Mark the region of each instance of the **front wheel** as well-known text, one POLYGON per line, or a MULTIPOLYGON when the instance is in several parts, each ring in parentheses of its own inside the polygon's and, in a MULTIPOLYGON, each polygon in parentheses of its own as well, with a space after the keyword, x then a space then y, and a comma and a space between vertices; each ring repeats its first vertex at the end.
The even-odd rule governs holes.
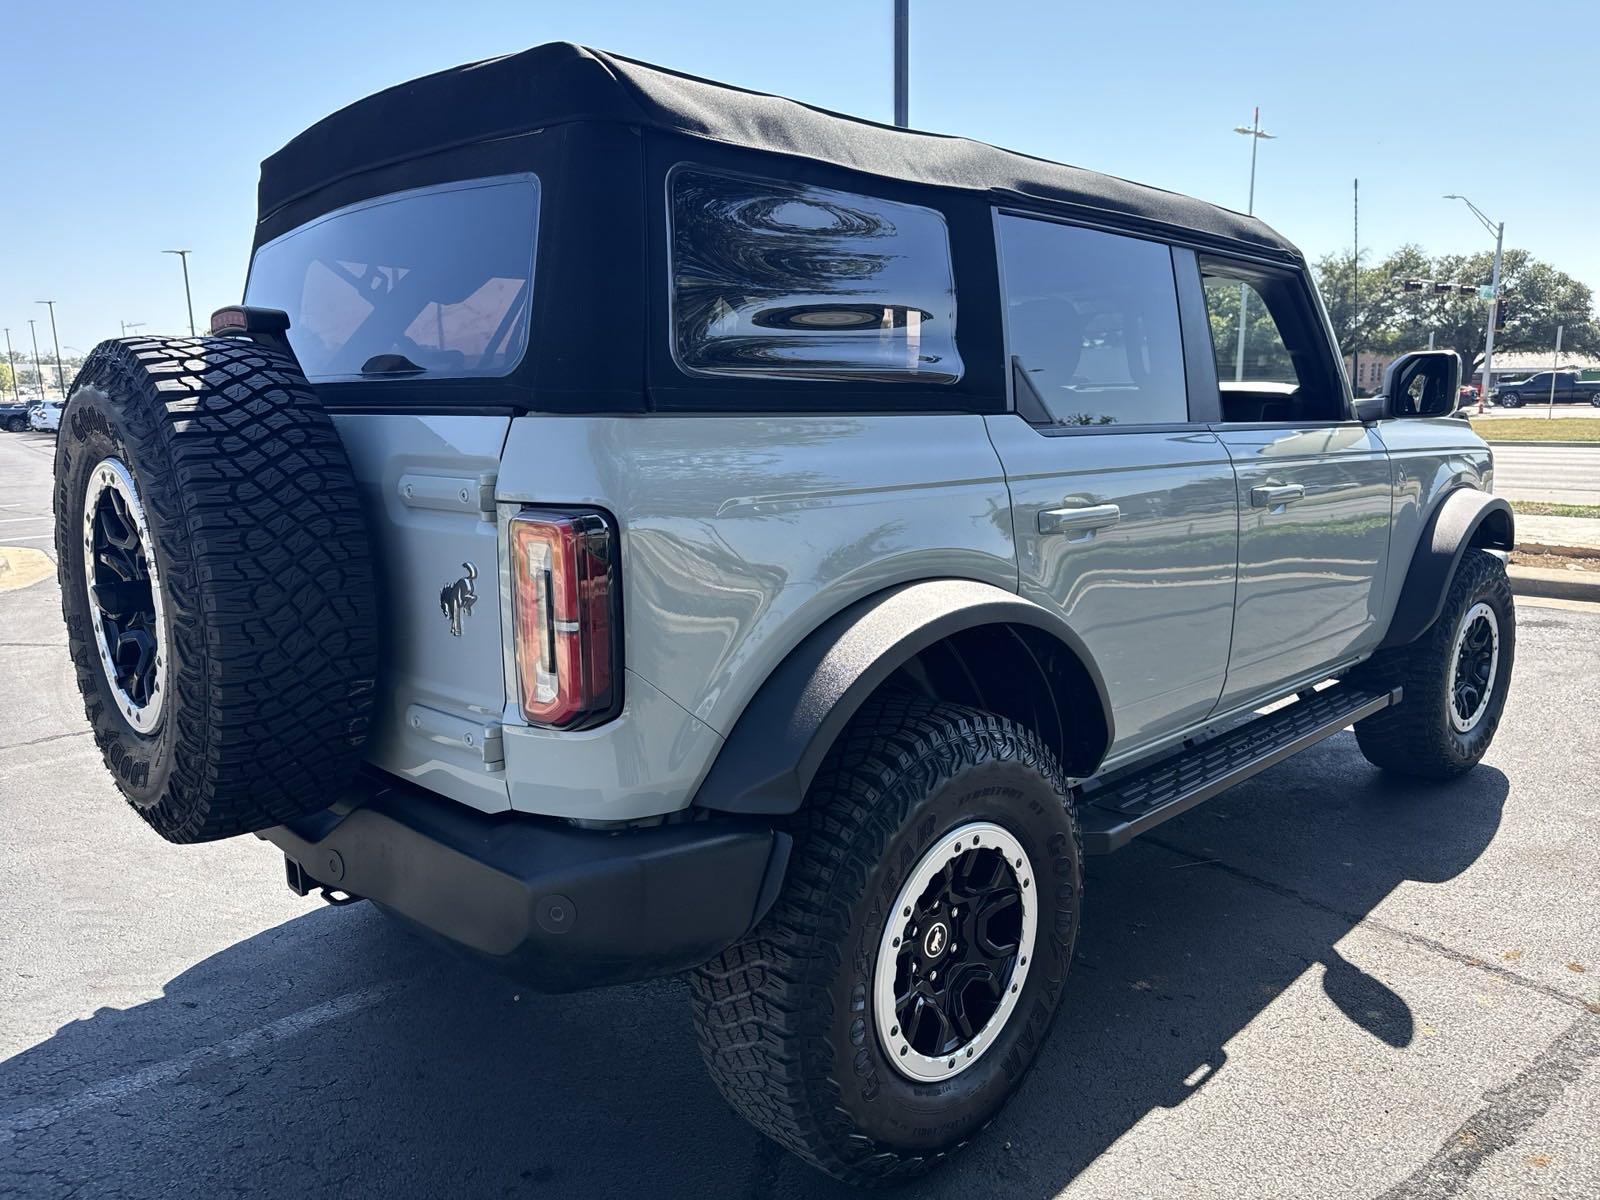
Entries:
POLYGON ((1469 549, 1455 573, 1441 615, 1429 630, 1410 645, 1379 653, 1360 669, 1363 676, 1382 686, 1402 685, 1403 701, 1355 724, 1358 745, 1369 762, 1393 773, 1445 780, 1463 774, 1481 760, 1494 736, 1508 696, 1516 643, 1515 610, 1505 566, 1499 558, 1482 549, 1469 549))
POLYGON ((829 1173, 853 1184, 876 1184, 921 1173, 958 1148, 992 1119, 1024 1079, 1054 1018, 1075 943, 1082 897, 1082 847, 1062 770, 1034 733, 995 714, 898 697, 876 702, 855 720, 825 762, 795 823, 795 846, 783 892, 769 917, 745 940, 696 972, 692 987, 700 1045, 715 1083, 734 1108, 770 1137, 829 1173))

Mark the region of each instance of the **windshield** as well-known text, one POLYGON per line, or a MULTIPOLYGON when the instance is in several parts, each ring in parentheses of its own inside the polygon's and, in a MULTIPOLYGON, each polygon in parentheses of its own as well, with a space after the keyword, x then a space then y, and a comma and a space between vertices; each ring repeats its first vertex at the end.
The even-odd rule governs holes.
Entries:
POLYGON ((538 182, 533 176, 515 176, 405 192, 339 210, 261 246, 255 255, 245 293, 246 304, 285 310, 290 318, 289 340, 308 379, 495 376, 507 374, 519 361, 527 343, 538 208, 538 182))

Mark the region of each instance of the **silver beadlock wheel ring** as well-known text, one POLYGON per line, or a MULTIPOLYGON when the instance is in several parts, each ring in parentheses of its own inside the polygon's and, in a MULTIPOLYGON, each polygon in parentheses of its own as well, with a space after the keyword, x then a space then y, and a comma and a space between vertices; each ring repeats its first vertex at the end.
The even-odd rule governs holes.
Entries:
POLYGON ((878 1037, 895 1069, 913 1081, 927 1083, 948 1079, 971 1067, 996 1041, 1015 1008, 1033 955, 1039 915, 1032 865, 1020 842, 1008 830, 991 822, 971 822, 949 832, 924 854, 898 892, 880 942, 873 984, 873 1012, 878 1037))
POLYGON ((83 514, 84 574, 95 645, 106 682, 121 715, 136 732, 149 735, 156 727, 167 691, 164 606, 153 542, 142 503, 130 471, 118 458, 108 457, 92 468, 86 490, 83 514))
POLYGON ((1498 618, 1492 606, 1482 600, 1469 609, 1458 628, 1452 649, 1449 697, 1449 711, 1452 727, 1460 734, 1469 733, 1478 725, 1487 711, 1497 677, 1500 640, 1498 618))

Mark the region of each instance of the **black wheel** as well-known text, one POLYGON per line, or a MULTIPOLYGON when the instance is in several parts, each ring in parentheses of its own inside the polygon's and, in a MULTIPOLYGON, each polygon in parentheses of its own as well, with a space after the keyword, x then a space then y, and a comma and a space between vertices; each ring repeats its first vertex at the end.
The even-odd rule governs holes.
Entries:
POLYGON ((1600 408, 1600 392, 1595 392, 1590 399, 1591 406, 1600 408))
POLYGON ((1493 740, 1508 694, 1515 654, 1515 609, 1504 562, 1485 550, 1469 549, 1457 570, 1439 620, 1413 644, 1380 653, 1361 668, 1362 676, 1387 687, 1398 682, 1404 689, 1403 702, 1355 724, 1358 743, 1368 761, 1390 772, 1443 780, 1461 775, 1479 762, 1493 740))
POLYGON ((1504 394, 1497 398, 1497 404, 1502 407, 1513 409, 1521 407, 1523 403, 1522 397, 1518 394, 1514 393, 1504 394))
POLYGON ((142 338, 102 343, 84 364, 63 415, 56 453, 54 508, 59 581, 72 661, 97 743, 121 791, 145 820, 170 842, 194 842, 259 830, 326 806, 355 771, 367 726, 376 669, 375 592, 369 548, 350 465, 330 419, 291 360, 243 340, 142 338))
POLYGON ((1025 1077, 1054 1018, 1077 936, 1082 895, 1081 841, 1062 770, 1034 733, 1001 717, 963 707, 895 697, 864 709, 831 752, 793 828, 796 840, 783 892, 769 916, 749 938, 694 973, 692 989, 700 1045, 714 1081, 733 1107, 767 1135, 836 1177, 855 1184, 880 1183, 920 1173, 956 1149, 989 1123, 1025 1077))
POLYGON ((25 417, 19 416, 14 416, 8 419, 6 427, 9 432, 16 433, 21 433, 26 431, 27 427, 27 422, 25 417))

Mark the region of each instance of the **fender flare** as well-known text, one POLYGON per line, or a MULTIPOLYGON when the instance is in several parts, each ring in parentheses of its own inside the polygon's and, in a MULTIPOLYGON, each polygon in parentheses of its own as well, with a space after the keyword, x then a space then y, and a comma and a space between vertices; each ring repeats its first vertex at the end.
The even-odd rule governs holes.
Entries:
POLYGON ((854 714, 884 681, 923 650, 956 633, 986 625, 1025 626, 1056 637, 1079 662, 1093 685, 1104 720, 1105 737, 1096 757, 1102 757, 1113 739, 1112 714, 1106 684, 1082 640, 1062 621, 1037 604, 990 584, 963 580, 937 580, 901 585, 859 600, 816 628, 777 666, 744 709, 696 795, 694 806, 722 811, 755 814, 783 814, 797 811, 828 750, 854 714))
POLYGON ((1469 547, 1482 546, 1510 551, 1515 544, 1513 511, 1507 501, 1471 487, 1460 487, 1448 493, 1438 504, 1421 531, 1388 631, 1377 649, 1383 650, 1409 644, 1431 627, 1440 616, 1454 574, 1469 547))

